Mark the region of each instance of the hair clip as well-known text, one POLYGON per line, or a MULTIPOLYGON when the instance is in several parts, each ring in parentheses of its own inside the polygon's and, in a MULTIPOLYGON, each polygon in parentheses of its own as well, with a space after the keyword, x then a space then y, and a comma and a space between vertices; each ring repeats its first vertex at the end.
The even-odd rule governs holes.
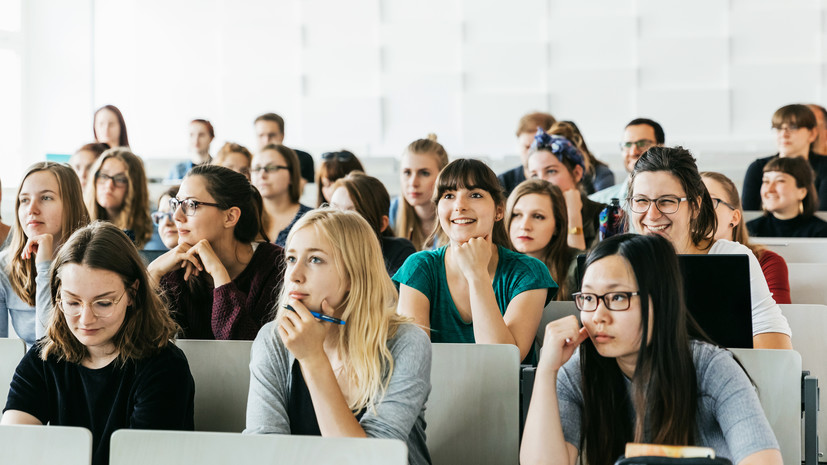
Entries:
POLYGON ((585 169, 585 165, 583 157, 579 149, 566 138, 556 135, 551 135, 545 132, 542 128, 538 127, 531 149, 536 150, 546 150, 552 153, 561 161, 565 158, 576 165, 578 165, 585 169))

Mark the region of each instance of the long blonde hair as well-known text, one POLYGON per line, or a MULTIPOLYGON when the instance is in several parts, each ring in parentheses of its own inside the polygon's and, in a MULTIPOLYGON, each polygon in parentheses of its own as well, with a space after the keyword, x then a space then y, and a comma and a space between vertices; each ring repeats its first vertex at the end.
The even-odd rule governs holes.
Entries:
POLYGON ((740 243, 750 249, 757 259, 759 258, 765 249, 763 245, 751 243, 745 222, 740 197, 736 186, 728 177, 720 173, 706 171, 700 173, 702 179, 705 178, 710 179, 719 183, 725 192, 726 196, 723 200, 734 207, 742 213, 738 224, 733 227, 732 237, 728 239, 740 243))
MULTIPOLYGON (((344 363, 344 372, 354 390, 355 395, 349 407, 355 412, 365 408, 373 409, 381 401, 393 372, 394 362, 386 341, 394 336, 400 324, 407 320, 396 314, 397 292, 386 271, 379 242, 376 235, 365 219, 354 211, 340 211, 325 207, 308 212, 292 228, 287 239, 286 250, 298 230, 312 227, 332 245, 335 265, 340 274, 351 285, 341 305, 343 309, 342 317, 347 323, 339 333, 338 351, 344 363)), ((281 292, 276 320, 280 320, 285 311, 284 306, 288 298, 285 284, 281 292)))
MULTIPOLYGON (((78 176, 68 165, 51 162, 39 162, 30 166, 19 185, 15 202, 15 212, 19 212, 20 204, 20 193, 25 181, 31 174, 42 171, 48 171, 55 176, 57 183, 62 205, 61 231, 59 236, 53 238, 55 253, 60 245, 77 229, 89 223, 89 216, 86 208, 82 201, 82 190, 78 176)), ((18 214, 16 214, 11 242, 8 248, 9 258, 6 271, 12 288, 17 295, 30 306, 35 306, 36 283, 35 257, 26 260, 22 259, 21 254, 29 238, 25 234, 18 214)))
MULTIPOLYGON (((430 248, 431 244, 426 244, 427 235, 422 233, 422 223, 415 211, 413 206, 410 205, 404 197, 404 195, 400 195, 395 228, 397 236, 409 239, 413 244, 417 251, 430 248)), ((413 154, 420 155, 430 155, 434 157, 437 162, 438 168, 440 171, 449 163, 449 157, 443 146, 438 142, 436 134, 430 134, 424 139, 419 139, 412 142, 407 148, 403 155, 413 154)), ((440 173, 434 173, 435 176, 440 173)))

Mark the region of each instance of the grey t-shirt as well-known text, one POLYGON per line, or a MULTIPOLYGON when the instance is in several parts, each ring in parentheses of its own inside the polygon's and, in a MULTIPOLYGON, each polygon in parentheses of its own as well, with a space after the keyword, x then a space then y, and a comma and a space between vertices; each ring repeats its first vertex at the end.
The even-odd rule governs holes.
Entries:
MULTIPOLYGON (((387 344, 394 361, 393 371, 384 396, 378 403, 375 412, 368 407, 359 422, 368 437, 399 439, 407 442, 410 465, 430 465, 430 457, 425 440, 425 425, 424 416, 425 404, 431 389, 430 377, 431 367, 431 344, 425 332, 411 324, 402 324, 387 344)), ((283 344, 275 329, 274 322, 270 322, 261 328, 253 344, 250 365, 251 376, 247 408, 245 434, 290 434, 290 421, 287 414, 287 407, 292 381, 291 368, 295 359, 283 344)))
MULTIPOLYGON (((751 454, 764 450, 779 448, 773 432, 765 416, 754 387, 747 376, 729 351, 702 342, 693 342, 692 347, 698 386, 698 402, 696 416, 696 445, 710 447, 715 450, 717 456, 729 458, 733 463, 738 463, 751 454)), ((557 392, 562 425, 565 441, 579 448, 581 429, 581 416, 583 401, 581 389, 581 369, 578 351, 558 372, 557 392)), ((627 382, 627 387, 631 390, 631 382, 627 382)))

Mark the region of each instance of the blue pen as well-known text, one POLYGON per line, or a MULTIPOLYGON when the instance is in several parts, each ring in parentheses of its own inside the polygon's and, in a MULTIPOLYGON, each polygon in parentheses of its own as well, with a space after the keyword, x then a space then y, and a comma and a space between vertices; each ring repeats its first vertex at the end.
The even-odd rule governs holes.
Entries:
MULTIPOLYGON (((347 323, 340 319, 323 314, 319 312, 311 311, 309 312, 316 318, 322 321, 324 321, 337 324, 344 325, 347 323)), ((291 305, 287 304, 283 307, 291 311, 296 311, 291 305)))

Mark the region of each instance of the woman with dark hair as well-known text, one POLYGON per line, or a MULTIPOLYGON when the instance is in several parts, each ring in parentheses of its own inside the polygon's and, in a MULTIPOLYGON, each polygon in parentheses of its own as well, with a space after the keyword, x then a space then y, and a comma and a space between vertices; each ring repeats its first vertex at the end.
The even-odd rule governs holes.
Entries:
POLYGON ((416 249, 408 239, 394 236, 394 232, 389 225, 388 209, 390 204, 390 197, 383 183, 376 178, 368 176, 361 172, 354 171, 334 183, 330 205, 336 209, 348 211, 355 211, 367 220, 379 240, 386 269, 389 275, 393 276, 411 254, 415 253, 416 249))
POLYGON ((700 172, 702 179, 711 197, 717 218, 717 229, 714 236, 716 240, 723 239, 739 243, 747 247, 758 260, 773 298, 779 304, 791 304, 790 287, 787 265, 783 257, 761 245, 751 242, 744 218, 738 191, 734 183, 725 175, 715 172, 700 172))
POLYGON ((818 205, 818 198, 813 181, 813 172, 808 162, 799 158, 776 158, 765 164, 761 189, 762 207, 765 214, 748 222, 747 227, 751 235, 759 237, 827 237, 827 222, 815 216, 818 205))
POLYGON ((529 153, 528 164, 529 177, 542 179, 559 187, 564 196, 568 218, 568 245, 578 250, 586 250, 596 242, 599 223, 599 214, 607 205, 589 200, 581 188, 586 169, 584 156, 574 144, 564 137, 547 134, 539 128, 529 153))
POLYGON ((181 327, 185 338, 198 339, 232 339, 253 340, 259 330, 270 318, 270 312, 280 288, 284 264, 282 248, 268 242, 261 226, 261 202, 259 193, 244 176, 229 169, 213 165, 200 165, 193 168, 184 179, 177 195, 170 203, 179 237, 179 245, 154 260, 148 267, 149 275, 169 298, 173 316, 181 327), (265 238, 265 242, 255 242, 259 236, 265 238))
POLYGON ((546 326, 543 346, 522 441, 521 463, 575 464, 579 455, 588 465, 611 465, 622 455, 628 442, 712 447, 718 457, 725 457, 740 465, 783 463, 778 445, 749 377, 730 352, 703 341, 690 339, 690 334, 702 334, 685 308, 680 267, 672 244, 660 237, 624 234, 601 241, 587 257, 581 292, 573 294, 584 327, 571 315, 546 326))
POLYGON ((152 287, 138 252, 124 233, 110 223, 96 222, 75 232, 57 252, 50 273, 51 308, 46 336, 30 349, 17 368, 11 384, 1 424, 18 424, 75 426, 90 429, 93 439, 93 465, 103 465, 109 462, 109 440, 113 431, 124 428, 176 430, 193 430, 194 384, 185 355, 172 342, 178 328, 152 287))
POLYGON ((93 120, 93 134, 96 142, 108 144, 111 148, 118 147, 129 147, 129 143, 127 133, 124 117, 118 108, 113 105, 106 105, 96 110, 93 120))
POLYGON ((166 248, 171 249, 178 245, 178 232, 173 219, 174 212, 173 212, 170 204, 170 200, 176 197, 180 186, 172 186, 160 196, 157 211, 152 213, 151 217, 158 230, 158 235, 166 248))
POLYGON ((130 151, 121 147, 116 147, 105 152, 99 157, 92 169, 94 182, 88 184, 84 197, 91 220, 105 220, 111 222, 126 232, 133 240, 139 249, 150 240, 153 230, 149 211, 148 184, 142 160, 130 151))
POLYGON ((710 194, 704 185, 692 154, 681 147, 674 148, 658 146, 649 149, 636 163, 630 178, 628 197, 628 206, 632 223, 637 231, 644 234, 658 234, 669 240, 680 254, 745 254, 749 260, 750 283, 753 327, 753 343, 755 348, 791 349, 790 328, 778 305, 773 299, 757 259, 746 246, 723 239, 715 240, 714 235, 717 229, 717 219, 710 194))
POLYGON ((749 211, 760 210, 762 199, 760 193, 765 165, 770 161, 779 158, 801 158, 807 161, 815 173, 815 186, 820 202, 818 206, 818 210, 827 210, 827 156, 813 152, 811 146, 817 137, 817 120, 814 113, 807 105, 793 104, 779 108, 772 117, 772 128, 775 132, 778 153, 772 156, 757 159, 749 166, 745 175, 742 190, 742 202, 744 209, 749 211))
POLYGON ((512 192, 507 201, 505 219, 505 226, 508 231, 513 250, 541 260, 547 267, 553 279, 559 286, 556 301, 571 300, 571 292, 576 286, 574 278, 577 250, 567 246, 567 235, 562 232, 568 230, 566 206, 562 192, 557 186, 540 179, 530 179, 519 184, 512 192))
POLYGON ((90 173, 95 162, 100 156, 100 155, 111 147, 105 143, 90 143, 84 145, 73 154, 69 160, 69 164, 80 179, 82 190, 85 191, 87 186, 90 173))
POLYGON ((411 318, 430 335, 432 342, 500 344, 512 344, 520 349, 520 358, 533 362, 533 343, 544 305, 555 296, 558 286, 551 278, 545 265, 537 259, 510 250, 508 237, 504 228, 505 200, 502 187, 493 171, 483 162, 471 159, 458 159, 448 164, 439 175, 434 196, 440 226, 433 236, 441 235, 449 243, 435 250, 423 251, 411 255, 393 277, 400 290, 398 313, 411 318))
POLYGON ((590 151, 579 129, 575 123, 571 121, 558 121, 548 130, 548 134, 561 136, 572 142, 584 156, 585 168, 582 183, 583 189, 587 195, 589 195, 614 185, 615 181, 614 174, 607 164, 597 159, 590 151))
POLYGON ((168 181, 180 181, 192 167, 202 164, 210 163, 212 158, 209 152, 211 143, 215 137, 215 132, 213 126, 208 120, 202 119, 194 119, 189 124, 189 139, 188 150, 190 154, 190 159, 177 164, 170 171, 168 175, 168 181))
POLYGON ((335 152, 327 152, 322 154, 322 162, 320 166, 316 177, 317 193, 317 207, 330 201, 333 183, 353 171, 365 171, 359 159, 351 152, 346 150, 335 152))
POLYGON ((286 146, 279 144, 269 144, 262 148, 259 154, 254 156, 252 162, 252 183, 261 193, 264 208, 262 214, 263 229, 276 245, 283 247, 289 232, 295 222, 312 209, 300 203, 301 191, 301 168, 298 157, 294 151, 286 146))

